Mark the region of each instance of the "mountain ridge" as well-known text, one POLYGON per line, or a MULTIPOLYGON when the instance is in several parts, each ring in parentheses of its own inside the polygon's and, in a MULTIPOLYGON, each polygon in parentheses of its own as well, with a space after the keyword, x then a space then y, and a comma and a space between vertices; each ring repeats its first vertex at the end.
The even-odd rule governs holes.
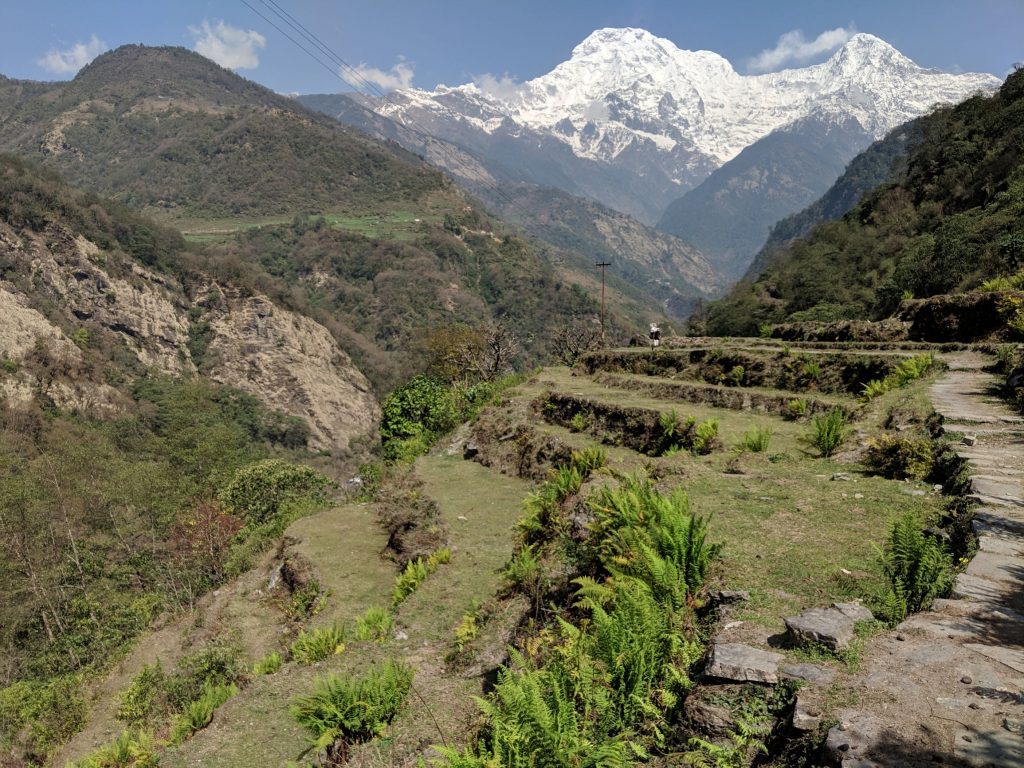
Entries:
MULTIPOLYGON (((514 86, 491 88, 475 83, 424 90, 406 89, 393 92, 386 101, 357 97, 388 116, 410 119, 436 136, 462 146, 492 147, 513 145, 521 157, 529 157, 528 143, 566 147, 584 170, 589 162, 621 175, 651 199, 628 205, 590 178, 571 178, 559 186, 569 192, 591 197, 652 224, 668 204, 758 139, 817 110, 852 116, 872 138, 879 138, 897 125, 926 112, 936 103, 957 101, 978 90, 992 90, 1000 80, 989 74, 949 74, 922 68, 877 37, 860 32, 823 63, 761 75, 740 75, 723 57, 708 51, 685 51, 643 29, 599 29, 574 48, 571 57, 544 75, 514 86)), ((540 179, 518 179, 546 183, 540 179)))

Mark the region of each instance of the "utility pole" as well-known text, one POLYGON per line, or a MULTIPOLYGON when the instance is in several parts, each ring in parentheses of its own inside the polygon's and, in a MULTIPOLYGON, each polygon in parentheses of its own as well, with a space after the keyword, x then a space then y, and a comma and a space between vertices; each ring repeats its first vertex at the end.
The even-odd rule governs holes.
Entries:
POLYGON ((601 269, 601 343, 603 347, 605 343, 605 278, 606 268, 611 265, 611 262, 599 262, 594 265, 601 269))

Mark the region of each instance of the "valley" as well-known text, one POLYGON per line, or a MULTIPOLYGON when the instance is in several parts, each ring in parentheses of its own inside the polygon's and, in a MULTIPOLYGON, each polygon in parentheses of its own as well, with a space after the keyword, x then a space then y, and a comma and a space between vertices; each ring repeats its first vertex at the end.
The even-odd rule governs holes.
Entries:
POLYGON ((262 32, 207 18, 156 39, 137 21, 197 12, 187 0, 179 6, 94 14, 122 32, 45 54, 0 81, 0 768, 366 767, 421 768, 843 768, 1006 767, 1024 764, 1023 524, 1024 300, 1022 143, 1024 70, 968 72, 920 44, 919 29, 888 37, 931 69, 850 23, 808 39, 795 27, 750 59, 682 46, 617 11, 546 9, 574 23, 532 28, 528 46, 501 47, 512 18, 478 35, 493 7, 454 18, 410 6, 389 20, 387 45, 418 45, 446 23, 445 78, 401 52, 391 70, 358 60, 350 35, 381 36, 352 17, 309 27, 273 0, 243 3, 262 32), (529 55, 531 78, 485 73, 529 55), (287 47, 322 64, 317 79, 281 52, 287 47))

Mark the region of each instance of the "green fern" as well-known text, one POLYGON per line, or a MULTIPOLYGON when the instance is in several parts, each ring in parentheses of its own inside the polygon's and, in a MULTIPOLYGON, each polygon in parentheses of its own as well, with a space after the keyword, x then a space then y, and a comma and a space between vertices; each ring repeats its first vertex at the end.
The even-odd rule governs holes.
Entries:
POLYGON ((335 764, 343 761, 349 745, 370 739, 381 734, 401 708, 412 686, 413 670, 409 666, 390 660, 373 668, 363 677, 336 676, 332 674, 317 679, 313 693, 297 700, 291 707, 292 716, 311 733, 314 749, 327 751, 327 764, 335 764))
POLYGON ((881 610, 892 625, 903 620, 908 614, 928 609, 936 598, 947 595, 952 587, 954 576, 952 560, 941 544, 925 535, 915 515, 909 513, 893 522, 887 543, 881 554, 883 570, 889 583, 889 589, 883 597, 881 610))
POLYGON ((204 728, 211 722, 216 709, 238 693, 238 688, 234 684, 222 685, 214 685, 206 684, 203 689, 202 695, 197 699, 187 704, 183 711, 174 717, 170 731, 170 740, 172 744, 180 744, 195 732, 204 728))
POLYGON ((343 625, 336 623, 328 627, 319 628, 308 632, 303 630, 292 644, 290 651, 292 659, 302 664, 313 664, 334 655, 340 655, 345 649, 345 639, 346 633, 343 625))

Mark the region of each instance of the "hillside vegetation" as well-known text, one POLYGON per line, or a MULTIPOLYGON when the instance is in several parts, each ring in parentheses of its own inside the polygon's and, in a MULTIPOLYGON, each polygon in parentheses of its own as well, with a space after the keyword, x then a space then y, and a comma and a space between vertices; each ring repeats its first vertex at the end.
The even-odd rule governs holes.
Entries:
POLYGON ((1024 173, 1021 160, 1024 135, 1024 72, 1017 70, 992 97, 976 96, 952 108, 941 109, 919 121, 915 128, 922 135, 893 182, 875 189, 839 221, 823 224, 778 254, 755 281, 742 283, 709 311, 708 330, 714 334, 737 335, 756 333, 759 324, 801 320, 874 319, 888 316, 906 296, 923 297, 975 288, 988 278, 1018 272, 1024 253, 1024 230, 1020 227, 1024 208, 1024 173))

